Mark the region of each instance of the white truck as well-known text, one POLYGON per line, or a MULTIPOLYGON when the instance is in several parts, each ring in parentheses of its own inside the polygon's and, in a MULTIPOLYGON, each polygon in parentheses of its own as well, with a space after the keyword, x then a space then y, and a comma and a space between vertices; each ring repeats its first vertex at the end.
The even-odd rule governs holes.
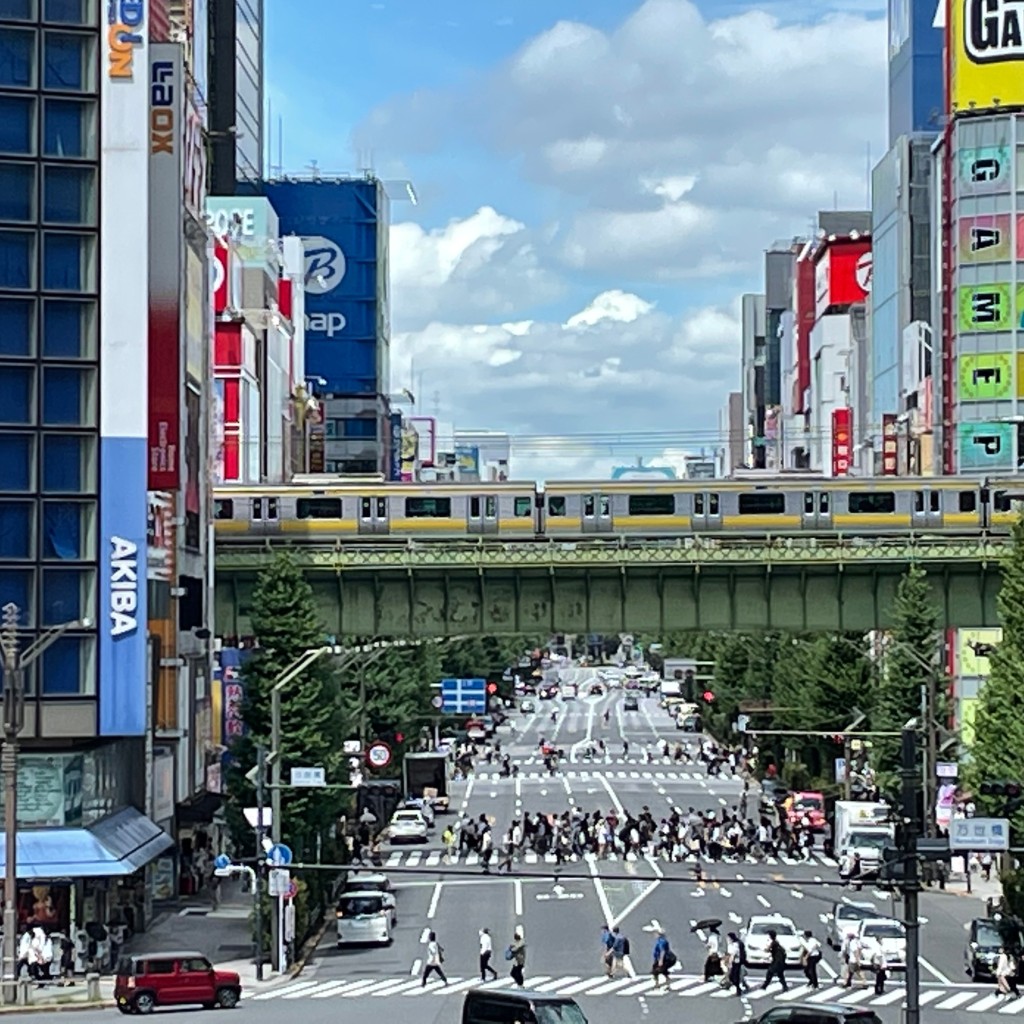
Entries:
POLYGON ((877 872, 881 861, 883 848, 894 841, 896 826, 889 820, 890 810, 887 804, 865 801, 837 801, 835 808, 833 839, 836 856, 841 860, 852 851, 860 855, 862 876, 869 876, 877 872))

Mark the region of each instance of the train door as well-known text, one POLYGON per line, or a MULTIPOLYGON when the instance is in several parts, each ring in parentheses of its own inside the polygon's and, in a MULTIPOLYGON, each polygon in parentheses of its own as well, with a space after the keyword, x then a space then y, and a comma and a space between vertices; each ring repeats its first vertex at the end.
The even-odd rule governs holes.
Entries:
POLYGON ((359 498, 359 510, 358 533, 362 535, 387 535, 389 531, 388 499, 383 496, 364 497, 359 498))
POLYGON ((258 497, 251 500, 251 521, 253 533, 263 535, 280 533, 279 504, 277 497, 258 497))
POLYGON ((828 491, 806 491, 803 496, 803 506, 802 523, 803 529, 813 531, 831 529, 832 521, 832 515, 831 502, 832 496, 828 491))
POLYGON ((582 529, 584 533, 596 533, 611 532, 612 528, 611 501, 611 496, 599 493, 592 493, 582 495, 582 529))
POLYGON ((693 514, 692 519, 693 527, 698 530, 719 530, 722 526, 722 514, 720 496, 717 492, 699 492, 693 495, 693 514))
POLYGON ((941 503, 942 495, 940 491, 929 488, 924 488, 914 492, 912 497, 911 520, 912 529, 930 529, 941 528, 943 524, 943 519, 941 503))
POLYGON ((498 498, 494 495, 487 495, 483 496, 473 495, 468 498, 468 533, 473 534, 496 534, 498 530, 498 498))

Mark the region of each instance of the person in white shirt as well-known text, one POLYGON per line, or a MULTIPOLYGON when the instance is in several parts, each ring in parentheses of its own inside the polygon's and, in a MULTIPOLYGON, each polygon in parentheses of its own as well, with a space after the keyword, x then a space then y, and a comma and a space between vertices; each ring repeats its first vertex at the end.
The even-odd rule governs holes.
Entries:
POLYGON ((717 927, 711 927, 706 942, 706 949, 707 953, 704 968, 704 978, 705 982, 711 981, 722 974, 721 959, 721 940, 717 927))
POLYGON ((820 942, 815 938, 810 930, 806 930, 801 941, 802 962, 809 986, 813 989, 819 989, 819 982, 817 970, 822 957, 822 948, 820 942))
POLYGON ((444 957, 443 947, 438 943, 435 932, 431 931, 428 936, 426 959, 423 971, 421 987, 425 987, 428 979, 432 973, 436 973, 447 987, 448 981, 441 967, 444 957))
POLYGON ((998 990, 1001 994, 1008 995, 1020 996, 1017 984, 1017 964, 1014 957, 1002 946, 995 970, 998 990))
POLYGON ((479 933, 479 962, 481 981, 486 981, 488 972, 492 975, 492 979, 496 980, 498 976, 497 972, 490 962, 493 954, 493 942, 491 937, 487 928, 482 928, 479 933))

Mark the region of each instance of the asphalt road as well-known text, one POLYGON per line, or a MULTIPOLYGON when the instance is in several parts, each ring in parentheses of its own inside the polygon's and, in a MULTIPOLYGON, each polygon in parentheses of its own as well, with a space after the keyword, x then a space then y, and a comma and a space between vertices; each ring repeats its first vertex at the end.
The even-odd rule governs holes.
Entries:
MULTIPOLYGON (((846 990, 831 984, 839 969, 837 954, 826 949, 818 993, 807 991, 797 970, 786 994, 776 985, 740 999, 702 981, 703 945, 690 928, 702 918, 720 918, 723 932, 741 927, 752 914, 780 913, 824 940, 827 916, 838 899, 872 902, 882 915, 900 914, 887 894, 869 888, 856 894, 838 885, 836 863, 818 854, 811 862, 728 863, 705 867, 706 881, 697 883, 691 866, 620 858, 570 863, 559 871, 544 859, 528 853, 510 876, 484 876, 474 856, 443 864, 439 841, 442 818, 435 839, 425 847, 394 848, 384 855, 397 894, 399 919, 390 948, 337 949, 329 931, 312 964, 297 981, 244 999, 246 1019, 256 1023, 281 1020, 298 1010, 305 1024, 335 1021, 339 1012, 380 1009, 422 1022, 458 1020, 462 992, 476 984, 478 929, 487 926, 493 935, 500 987, 511 985, 502 953, 517 926, 524 929, 527 945, 527 987, 575 996, 592 1024, 616 1024, 642 1016, 658 1024, 693 1018, 712 1024, 729 1024, 789 1000, 840 1001, 873 1009, 885 1024, 899 1022, 904 995, 902 985, 890 983, 881 997, 868 982, 846 990), (599 937, 603 923, 617 924, 632 942, 626 976, 609 981, 601 971, 599 937), (664 927, 682 964, 673 975, 671 995, 655 994, 647 974, 657 928, 664 927), (433 928, 444 947, 449 986, 419 984, 427 934, 433 928)), ((520 766, 518 779, 498 779, 496 766, 481 765, 475 778, 457 787, 452 807, 473 816, 488 815, 500 835, 516 814, 561 811, 576 804, 587 811, 650 807, 657 818, 672 806, 702 810, 735 805, 743 784, 737 779, 709 778, 700 766, 664 761, 659 752, 662 739, 695 747, 697 738, 684 736, 653 699, 642 699, 639 712, 623 712, 621 690, 557 703, 557 722, 550 722, 551 702, 538 702, 538 713, 516 718, 514 734, 506 728, 498 738, 520 766), (555 777, 546 774, 537 752, 541 737, 554 739, 568 759, 555 777), (592 762, 583 758, 587 745, 603 737, 608 756, 592 762)), ((984 1024, 1024 1014, 1024 1001, 997 1001, 992 986, 968 985, 962 969, 966 921, 984 912, 979 900, 927 891, 922 898, 922 968, 924 1021, 954 1021, 961 1012, 984 1024)), ((76 1014, 75 1021, 111 1020, 108 1012, 76 1014)), ((575 668, 571 677, 585 687, 592 671, 575 668)), ((750 982, 759 985, 764 972, 751 969, 750 982)))

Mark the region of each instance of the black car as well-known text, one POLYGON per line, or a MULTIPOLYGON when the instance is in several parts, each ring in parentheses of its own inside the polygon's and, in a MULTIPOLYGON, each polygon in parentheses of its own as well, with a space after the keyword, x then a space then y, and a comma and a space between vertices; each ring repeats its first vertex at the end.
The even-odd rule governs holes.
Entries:
POLYGON ((835 1003, 814 1004, 810 1003, 797 1003, 782 1007, 775 1007, 767 1011, 753 1021, 742 1022, 742 1024, 883 1024, 875 1012, 869 1009, 835 1003))
POLYGON ((994 980, 1000 951, 1004 945, 1010 950, 1019 949, 1021 937, 1018 928, 1008 921, 999 917, 992 918, 975 918, 970 923, 965 951, 965 971, 975 981, 994 980))
POLYGON ((544 1024, 587 1024, 587 1020, 578 1004, 571 997, 522 990, 504 991, 477 989, 470 989, 464 996, 462 1015, 462 1024, 544 1024))

